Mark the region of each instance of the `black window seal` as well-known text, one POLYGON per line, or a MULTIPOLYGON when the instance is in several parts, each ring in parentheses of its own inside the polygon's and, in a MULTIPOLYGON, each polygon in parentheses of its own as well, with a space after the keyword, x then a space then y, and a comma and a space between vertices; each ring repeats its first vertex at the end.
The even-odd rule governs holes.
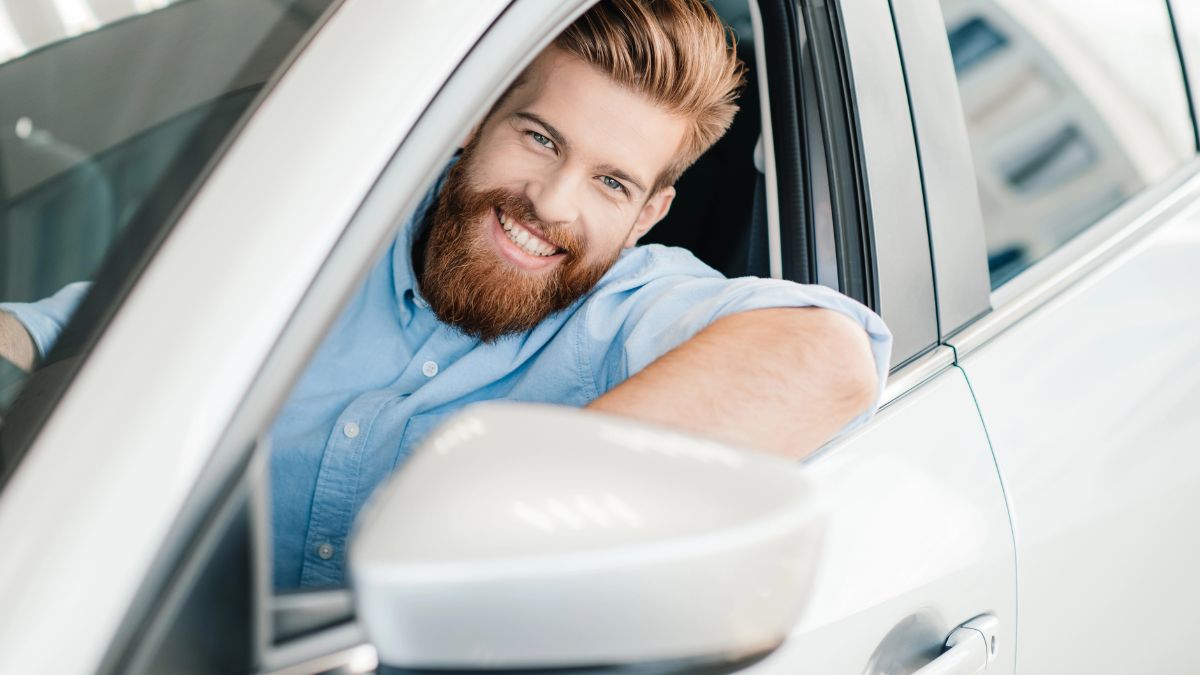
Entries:
POLYGON ((798 85, 800 68, 800 37, 803 28, 796 4, 787 0, 761 1, 758 7, 762 16, 763 40, 769 87, 769 114, 774 122, 771 126, 775 161, 775 180, 777 188, 782 270, 783 278, 801 283, 814 283, 816 278, 814 243, 811 230, 811 201, 806 197, 809 180, 807 156, 809 150, 805 136, 802 132, 805 116, 798 85))
POLYGON ((1192 124, 1193 137, 1196 151, 1200 153, 1200 120, 1197 116, 1196 102, 1194 98, 1194 91, 1190 75, 1189 60, 1184 47, 1174 6, 1174 0, 1165 0, 1169 20, 1173 39, 1177 54, 1188 107, 1189 114, 1192 124))
POLYGON ((837 3, 826 0, 802 0, 801 4, 806 32, 805 49, 817 95, 824 155, 832 206, 840 291, 878 312, 878 283, 875 272, 875 249, 870 211, 867 207, 869 196, 859 130, 855 113, 856 104, 852 79, 847 58, 841 12, 837 3))

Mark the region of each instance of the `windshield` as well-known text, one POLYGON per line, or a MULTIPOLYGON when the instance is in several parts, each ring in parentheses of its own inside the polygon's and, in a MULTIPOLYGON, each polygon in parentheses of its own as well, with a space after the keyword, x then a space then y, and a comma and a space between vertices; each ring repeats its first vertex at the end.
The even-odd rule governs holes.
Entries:
POLYGON ((0 459, 0 487, 5 482, 88 349, 185 204, 194 187, 263 89, 334 0, 0 0, 0 312, 0 459))

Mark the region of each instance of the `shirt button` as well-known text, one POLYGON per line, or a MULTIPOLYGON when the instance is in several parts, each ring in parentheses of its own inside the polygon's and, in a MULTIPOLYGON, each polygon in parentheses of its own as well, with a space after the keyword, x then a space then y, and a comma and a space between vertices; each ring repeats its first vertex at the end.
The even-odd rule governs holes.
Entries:
POLYGON ((359 435, 360 429, 358 425, 354 422, 348 422, 343 428, 343 432, 346 437, 350 438, 354 438, 359 435))
POLYGON ((430 377, 435 376, 438 372, 438 364, 433 361, 426 361, 422 366, 422 371, 425 376, 430 377))
POLYGON ((320 558, 324 560, 328 560, 332 558, 334 554, 334 547, 329 543, 322 543, 317 549, 317 553, 320 558))

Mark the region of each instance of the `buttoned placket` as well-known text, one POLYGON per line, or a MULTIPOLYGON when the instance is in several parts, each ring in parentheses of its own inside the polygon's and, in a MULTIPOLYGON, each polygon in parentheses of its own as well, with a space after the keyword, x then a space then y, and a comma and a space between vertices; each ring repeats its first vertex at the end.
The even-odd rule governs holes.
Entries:
MULTIPOLYGON (((426 346, 413 355, 408 366, 391 388, 367 392, 355 399, 340 415, 324 451, 310 514, 301 579, 302 586, 336 585, 342 581, 346 541, 353 524, 354 509, 361 496, 358 492, 364 453, 374 451, 369 446, 370 429, 385 406, 416 391, 436 378, 441 371, 440 358, 432 346, 426 346)), ((454 329, 440 325, 437 332, 443 336, 454 329)), ((445 340, 431 339, 428 344, 443 344, 445 340)), ((430 312, 427 308, 418 311, 430 312)))
POLYGON ((353 523, 363 453, 367 452, 371 426, 385 405, 403 396, 392 390, 373 390, 360 395, 345 408, 335 424, 323 453, 309 519, 301 577, 301 583, 307 587, 340 583, 345 556, 346 539, 353 523))
POLYGON ((402 302, 406 305, 401 313, 401 330, 414 330, 418 335, 431 328, 432 333, 423 346, 417 349, 400 375, 387 389, 367 392, 358 397, 342 411, 335 423, 323 453, 308 524, 301 574, 301 585, 309 587, 341 584, 346 553, 346 540, 352 526, 356 506, 365 496, 357 493, 363 484, 362 466, 367 452, 412 450, 398 447, 371 448, 372 426, 389 403, 404 399, 437 380, 455 354, 467 353, 476 341, 439 322, 426 301, 414 287, 405 291, 402 302))

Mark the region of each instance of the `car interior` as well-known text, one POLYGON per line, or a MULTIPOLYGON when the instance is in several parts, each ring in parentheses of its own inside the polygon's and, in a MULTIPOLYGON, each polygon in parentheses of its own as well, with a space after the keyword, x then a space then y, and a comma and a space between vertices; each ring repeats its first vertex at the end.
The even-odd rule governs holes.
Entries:
POLYGON ((755 161, 756 147, 761 137, 761 110, 756 71, 754 35, 751 23, 749 3, 745 0, 716 0, 712 4, 736 35, 738 55, 746 69, 746 79, 739 101, 739 109, 728 132, 684 174, 676 184, 677 196, 668 215, 642 239, 642 243, 655 243, 687 248, 704 262, 728 277, 752 276, 769 277, 765 178, 761 161, 755 161))

